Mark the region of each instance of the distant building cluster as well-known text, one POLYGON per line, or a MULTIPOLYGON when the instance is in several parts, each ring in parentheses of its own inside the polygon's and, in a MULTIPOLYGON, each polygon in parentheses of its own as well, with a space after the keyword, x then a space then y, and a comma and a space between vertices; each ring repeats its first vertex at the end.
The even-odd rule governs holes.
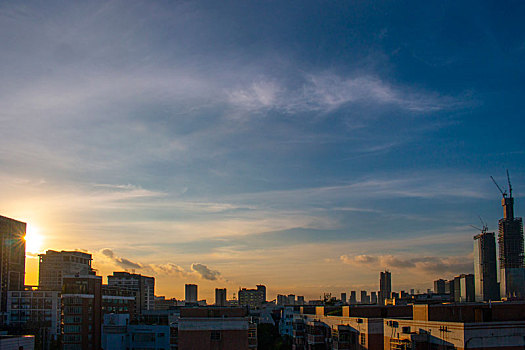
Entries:
POLYGON ((24 285, 26 223, 0 216, 0 349, 59 349, 66 350, 89 349, 240 350, 257 349, 259 344, 266 344, 263 348, 280 345, 282 349, 306 350, 327 349, 381 349, 388 350, 429 349, 523 349, 525 345, 525 277, 523 229, 522 219, 514 216, 514 200, 509 179, 508 194, 498 186, 502 194, 503 218, 499 220, 497 242, 495 232, 489 232, 486 223, 474 237, 474 274, 462 274, 446 279, 435 280, 432 288, 422 292, 413 289, 397 292, 392 289, 392 273, 388 270, 379 272, 379 290, 342 292, 339 298, 327 292, 315 300, 306 300, 303 295, 278 294, 274 300, 268 300, 266 286, 261 284, 252 289, 242 288, 228 300, 226 288, 216 288, 214 306, 199 298, 198 285, 186 283, 184 301, 155 295, 155 278, 125 271, 116 271, 107 277, 107 285, 93 268, 91 254, 77 251, 47 251, 39 256, 39 286, 24 285))

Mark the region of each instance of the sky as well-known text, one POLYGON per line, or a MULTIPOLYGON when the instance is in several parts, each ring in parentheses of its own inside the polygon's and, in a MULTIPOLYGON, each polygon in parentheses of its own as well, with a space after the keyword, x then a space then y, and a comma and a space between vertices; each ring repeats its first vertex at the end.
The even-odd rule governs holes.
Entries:
POLYGON ((38 256, 46 250, 82 250, 93 254, 93 265, 101 276, 125 270, 156 277, 156 294, 183 299, 185 282, 199 284, 199 297, 213 302, 214 288, 228 288, 228 299, 240 288, 266 284, 270 301, 277 293, 319 298, 320 294, 379 289, 379 271, 391 270, 393 290, 432 288, 432 280, 473 272, 473 237, 482 217, 492 232, 502 216, 501 195, 488 176, 506 186, 505 170, 509 168, 516 201, 516 215, 524 216, 525 168, 524 116, 525 104, 525 3, 518 1, 119 1, 0 1, 0 193, 0 214, 28 223, 26 284, 38 284, 38 256))

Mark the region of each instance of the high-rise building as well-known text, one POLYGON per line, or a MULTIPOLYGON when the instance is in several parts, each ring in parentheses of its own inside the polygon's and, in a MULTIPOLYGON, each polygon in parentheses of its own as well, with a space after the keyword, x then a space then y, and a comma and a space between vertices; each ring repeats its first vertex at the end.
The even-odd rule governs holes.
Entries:
POLYGON ((155 304, 154 290, 155 284, 155 278, 138 274, 126 272, 114 272, 113 275, 108 275, 108 286, 113 287, 117 287, 121 289, 132 291, 136 293, 136 307, 138 314, 145 310, 154 310, 155 304))
POLYGON ((370 296, 371 302, 371 304, 377 304, 377 293, 374 291, 372 291, 370 296))
POLYGON ((77 275, 75 276, 64 276, 63 281, 62 306, 62 334, 63 349, 100 349, 101 345, 102 305, 102 277, 93 275, 77 275))
POLYGON ((90 254, 78 251, 59 251, 47 250, 45 254, 39 254, 39 288, 43 290, 62 291, 63 277, 69 275, 84 275, 95 274, 91 266, 92 255, 90 254))
POLYGON ((475 300, 480 301, 499 300, 499 288, 497 280, 496 251, 495 236, 494 232, 487 232, 487 227, 484 225, 482 232, 474 237, 474 261, 475 283, 475 300))
POLYGON ((347 300, 347 296, 346 293, 341 293, 341 302, 346 304, 347 300))
POLYGON ((197 303, 198 299, 198 286, 194 284, 186 284, 185 287, 185 302, 188 303, 197 303))
POLYGON ((353 305, 357 304, 356 291, 351 291, 350 293, 350 297, 349 302, 352 306, 353 305))
POLYGON ((361 304, 370 304, 370 296, 368 295, 366 290, 362 290, 360 294, 361 298, 360 300, 361 304))
POLYGON ((25 245, 26 223, 22 222, 2 216, 0 216, 0 325, 6 324, 7 318, 7 300, 9 291, 19 291, 24 289, 25 267, 25 245))
POLYGON ((305 301, 304 296, 297 296, 297 305, 304 305, 305 303, 305 301))
POLYGON ((516 298, 521 299, 525 298, 525 277, 523 225, 522 218, 518 217, 514 217, 514 199, 512 196, 512 189, 509 176, 507 171, 509 190, 508 197, 506 191, 502 191, 500 187, 498 186, 502 195, 502 204, 504 213, 504 217, 499 220, 498 228, 499 230, 498 236, 499 252, 500 278, 500 294, 501 298, 516 298))
POLYGON ((385 300, 391 297, 392 288, 391 287, 391 272, 386 270, 385 271, 380 273, 380 283, 379 302, 382 306, 383 305, 385 304, 385 300))
POLYGON ((434 293, 439 294, 445 294, 445 289, 446 281, 442 279, 439 279, 434 281, 434 293))
POLYGON ((264 302, 266 302, 267 298, 266 300, 266 286, 264 285, 256 285, 257 290, 261 293, 262 293, 263 301, 264 302))
POLYGON ((287 298, 288 300, 288 304, 291 305, 295 305, 295 295, 293 294, 289 294, 287 298))
POLYGON ((474 274, 462 274, 455 277, 451 283, 451 289, 453 285, 453 288, 450 294, 455 302, 475 302, 475 291, 474 274))
POLYGON ((223 289, 216 288, 215 291, 215 305, 218 306, 226 306, 226 297, 227 293, 226 288, 221 288, 223 289))

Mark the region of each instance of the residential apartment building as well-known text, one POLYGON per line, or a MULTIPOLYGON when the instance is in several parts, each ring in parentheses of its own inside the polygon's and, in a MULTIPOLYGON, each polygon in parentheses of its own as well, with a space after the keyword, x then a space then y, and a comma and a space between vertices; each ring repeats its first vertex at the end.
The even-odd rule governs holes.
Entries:
POLYGON ((136 296, 136 305, 137 313, 140 313, 145 310, 154 310, 155 306, 155 298, 154 294, 155 290, 155 278, 127 272, 113 272, 113 275, 108 275, 108 286, 135 292, 136 296))
POLYGON ((57 344, 58 338, 61 333, 61 293, 57 291, 26 290, 20 291, 12 291, 8 292, 8 302, 7 307, 8 313, 7 322, 8 326, 19 330, 23 330, 30 334, 37 334, 38 342, 43 349, 48 349, 57 344))
POLYGON ((84 252, 76 251, 61 251, 47 250, 45 254, 39 254, 39 289, 44 290, 62 291, 63 280, 64 276, 75 275, 88 275, 95 274, 91 266, 92 259, 92 255, 84 252))
POLYGON ((93 275, 85 275, 81 276, 65 276, 63 279, 63 287, 62 300, 63 350, 76 350, 80 349, 84 350, 99 349, 101 345, 102 305, 102 277, 93 275))
MULTIPOLYGON (((260 308, 263 303, 266 302, 266 287, 263 285, 257 285, 255 289, 249 289, 243 288, 239 290, 238 294, 238 298, 239 306, 247 306, 253 309, 260 308)), ((290 303, 290 297, 287 297, 287 302, 290 303)), ((295 297, 293 295, 294 299, 295 301, 295 297)))

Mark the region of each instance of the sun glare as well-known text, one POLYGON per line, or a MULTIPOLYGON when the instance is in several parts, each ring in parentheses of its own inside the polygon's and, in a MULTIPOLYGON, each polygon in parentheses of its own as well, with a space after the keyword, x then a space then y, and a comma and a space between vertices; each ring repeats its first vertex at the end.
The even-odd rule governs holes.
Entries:
POLYGON ((35 254, 39 253, 42 248, 43 242, 43 236, 39 233, 39 229, 37 227, 30 225, 28 225, 26 229, 26 234, 25 238, 26 244, 26 252, 30 253, 35 254))

